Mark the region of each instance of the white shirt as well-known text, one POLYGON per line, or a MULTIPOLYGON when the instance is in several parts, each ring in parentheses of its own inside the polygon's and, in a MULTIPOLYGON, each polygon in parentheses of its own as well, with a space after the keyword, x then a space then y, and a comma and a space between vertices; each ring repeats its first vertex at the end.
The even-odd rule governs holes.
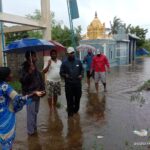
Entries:
MULTIPOLYGON (((51 64, 50 64, 48 72, 46 74, 47 79, 46 80, 54 82, 58 82, 62 80, 61 79, 59 72, 60 74, 60 69, 62 62, 61 61, 57 59, 56 62, 51 59, 51 64)), ((46 68, 48 64, 48 61, 44 63, 44 68, 46 68)))

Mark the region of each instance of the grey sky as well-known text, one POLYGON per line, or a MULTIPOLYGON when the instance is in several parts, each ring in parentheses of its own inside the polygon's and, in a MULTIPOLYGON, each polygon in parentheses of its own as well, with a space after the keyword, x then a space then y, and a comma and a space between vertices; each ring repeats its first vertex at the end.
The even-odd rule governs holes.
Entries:
MULTIPOLYGON (((78 4, 79 11, 80 17, 79 19, 74 20, 74 26, 81 25, 83 30, 82 33, 85 33, 87 27, 94 17, 94 14, 96 10, 99 18, 102 23, 105 22, 106 26, 106 27, 110 27, 109 24, 110 20, 112 20, 114 16, 121 18, 121 20, 127 24, 138 25, 142 27, 147 28, 150 30, 150 18, 149 11, 150 1, 148 0, 119 0, 103 0, 105 1, 97 0, 77 0, 78 4)), ((9 13, 11 13, 24 16, 25 15, 31 13, 33 13, 35 9, 40 9, 40 0, 3 0, 3 11, 9 13)), ((56 20, 60 20, 69 27, 68 16, 66 0, 50 0, 51 6, 51 10, 55 12, 55 16, 56 20)), ((150 37, 150 34, 148 34, 148 37, 150 37)))

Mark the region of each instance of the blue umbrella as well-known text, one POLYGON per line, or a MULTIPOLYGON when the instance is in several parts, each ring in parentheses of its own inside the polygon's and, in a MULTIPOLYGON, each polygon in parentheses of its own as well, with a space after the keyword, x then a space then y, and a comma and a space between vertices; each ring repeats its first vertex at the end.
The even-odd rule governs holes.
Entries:
POLYGON ((27 51, 37 51, 35 52, 40 51, 49 50, 55 47, 56 46, 52 43, 42 39, 30 38, 25 38, 23 39, 14 41, 7 45, 4 50, 5 53, 25 53, 27 51))

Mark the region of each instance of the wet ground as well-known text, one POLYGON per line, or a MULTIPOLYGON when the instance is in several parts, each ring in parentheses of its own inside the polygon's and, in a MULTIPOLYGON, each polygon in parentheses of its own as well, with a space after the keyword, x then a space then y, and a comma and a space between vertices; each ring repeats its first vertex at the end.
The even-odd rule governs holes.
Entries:
POLYGON ((62 95, 59 99, 59 103, 61 103, 61 107, 54 113, 50 113, 47 103, 46 98, 41 100, 40 111, 38 117, 38 134, 32 137, 28 137, 26 131, 26 110, 25 108, 17 114, 17 134, 14 146, 14 150, 134 150, 147 150, 150 145, 150 93, 145 91, 139 92, 135 92, 139 86, 141 86, 144 82, 150 78, 150 58, 143 59, 138 59, 136 63, 132 65, 124 66, 120 67, 112 68, 112 72, 107 76, 108 92, 106 93, 103 92, 103 88, 101 85, 100 91, 98 95, 96 94, 93 81, 92 83, 91 90, 87 90, 87 86, 85 82, 83 82, 83 93, 81 101, 81 105, 79 115, 68 121, 66 110, 66 104, 64 92, 64 89, 62 89, 62 95), (133 133, 134 130, 140 130, 145 128, 148 132, 148 136, 144 137, 141 137, 133 133))

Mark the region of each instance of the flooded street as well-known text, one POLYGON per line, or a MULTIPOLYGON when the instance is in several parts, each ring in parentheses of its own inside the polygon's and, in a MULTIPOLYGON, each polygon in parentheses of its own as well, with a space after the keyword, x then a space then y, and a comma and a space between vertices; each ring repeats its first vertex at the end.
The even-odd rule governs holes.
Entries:
POLYGON ((145 150, 150 149, 150 92, 143 91, 141 92, 135 92, 137 88, 150 78, 150 58, 145 58, 143 59, 139 59, 135 64, 126 66, 112 68, 110 73, 107 77, 107 86, 108 92, 106 93, 103 92, 103 88, 101 85, 98 95, 96 93, 93 80, 90 90, 88 90, 85 81, 83 81, 83 91, 80 108, 79 115, 74 117, 75 118, 69 121, 67 117, 66 106, 66 101, 64 93, 64 89, 62 87, 62 95, 59 99, 59 103, 61 103, 61 107, 56 110, 58 112, 50 113, 47 102, 46 98, 41 99, 40 111, 38 115, 38 131, 36 136, 28 137, 26 130, 26 107, 22 111, 17 114, 17 133, 15 142, 14 146, 14 150, 145 150), (142 129, 148 130, 148 135, 144 137, 139 136, 133 133, 134 130, 140 130, 142 129), (143 146, 138 144, 142 142, 147 144, 143 146))

